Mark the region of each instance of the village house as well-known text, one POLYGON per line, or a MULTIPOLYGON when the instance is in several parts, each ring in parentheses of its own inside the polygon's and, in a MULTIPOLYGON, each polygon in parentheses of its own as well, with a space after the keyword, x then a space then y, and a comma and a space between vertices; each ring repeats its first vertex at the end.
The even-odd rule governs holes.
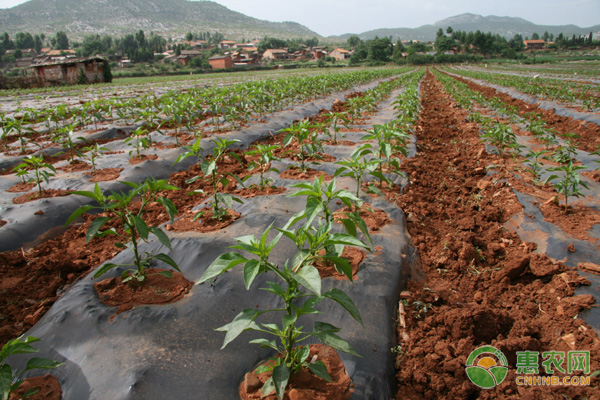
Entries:
POLYGON ((224 40, 218 44, 218 48, 221 49, 225 49, 234 48, 236 45, 236 41, 224 40))
POLYGON ((329 56, 334 58, 338 61, 342 61, 346 59, 350 58, 351 55, 349 51, 345 49, 339 48, 335 49, 329 53, 329 56))
POLYGON ((86 83, 99 83, 104 82, 104 66, 106 61, 103 57, 95 56, 86 58, 72 59, 56 62, 51 62, 30 67, 30 71, 41 81, 44 86, 61 85, 73 85, 80 82, 81 73, 85 74, 86 83))
POLYGON ((524 40, 523 42, 525 46, 525 50, 537 50, 544 49, 546 42, 543 40, 524 40))
POLYGON ((267 49, 263 54, 262 59, 265 60, 286 60, 290 58, 290 56, 287 50, 283 49, 267 49))
POLYGON ((233 67, 233 60, 231 56, 229 55, 216 55, 214 56, 209 58, 209 63, 212 69, 232 69, 233 67))
POLYGON ((46 53, 47 56, 54 57, 74 56, 76 55, 76 51, 72 49, 65 49, 63 50, 51 50, 46 53))

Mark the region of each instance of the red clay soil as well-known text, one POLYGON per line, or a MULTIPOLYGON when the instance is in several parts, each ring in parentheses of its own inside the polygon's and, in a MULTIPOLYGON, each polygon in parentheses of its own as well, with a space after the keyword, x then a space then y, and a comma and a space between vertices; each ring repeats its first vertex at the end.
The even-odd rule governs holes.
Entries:
POLYGON ((20 182, 6 190, 8 191, 7 192, 15 193, 28 192, 32 190, 36 185, 34 182, 30 183, 26 183, 20 182))
POLYGON ((71 226, 64 233, 45 241, 31 249, 22 249, 0 253, 0 314, 0 346, 23 333, 35 324, 58 298, 66 286, 87 274, 94 268, 116 255, 119 251, 114 245, 118 238, 108 237, 85 244, 85 234, 93 218, 85 214, 85 223, 71 226))
POLYGON ((9 400, 19 400, 29 390, 33 388, 38 388, 39 391, 31 397, 28 397, 29 400, 60 400, 62 397, 62 391, 58 380, 50 374, 47 374, 42 376, 29 378, 25 379, 24 381, 15 392, 13 392, 9 398, 9 400))
POLYGON ((340 145, 341 146, 355 146, 356 144, 355 142, 346 140, 340 140, 338 139, 335 143, 331 140, 323 141, 322 142, 323 145, 336 146, 340 145))
POLYGON ((38 190, 34 193, 27 193, 17 197, 11 201, 15 204, 22 204, 31 201, 37 200, 43 198, 63 197, 71 194, 73 192, 65 190, 47 189, 43 190, 41 196, 38 190))
POLYGON ((590 283, 562 264, 534 251, 537 245, 521 241, 517 234, 504 228, 503 224, 518 210, 516 196, 503 180, 484 177, 484 168, 497 160, 497 156, 488 155, 479 139, 478 127, 466 122, 467 113, 456 106, 429 71, 422 85, 422 112, 416 132, 418 151, 416 157, 404 161, 403 168, 411 178, 402 194, 390 193, 407 215, 408 229, 418 250, 426 280, 409 282, 399 314, 397 367, 398 389, 397 399, 532 399, 598 398, 598 380, 592 378, 590 387, 517 387, 516 382, 516 351, 539 351, 548 351, 591 350, 591 372, 600 369, 600 342, 593 329, 577 316, 580 311, 590 307, 593 302, 592 296, 574 296, 574 289, 580 285, 590 283), (470 382, 465 371, 467 356, 481 345, 493 345, 505 354, 511 367, 503 383, 491 390, 482 390, 470 382))
MULTIPOLYGON (((383 210, 372 207, 369 203, 363 203, 363 204, 360 210, 360 217, 364 220, 366 225, 370 232, 375 232, 380 230, 384 226, 392 222, 388 215, 383 210)), ((343 215, 352 212, 348 207, 343 207, 335 212, 334 217, 335 221, 343 219, 343 215)))
POLYGON ((230 193, 238 197, 249 198, 266 195, 274 195, 283 193, 286 191, 286 187, 266 186, 263 190, 259 186, 253 185, 253 186, 241 189, 236 189, 230 193))
POLYGON ((88 181, 93 182, 100 182, 116 180, 119 178, 120 174, 123 170, 123 168, 106 168, 104 169, 98 169, 94 172, 90 174, 93 177, 88 181))
POLYGON ((298 167, 292 166, 281 173, 280 177, 284 179, 305 180, 312 180, 314 177, 323 176, 323 180, 330 180, 334 177, 322 171, 317 170, 309 168, 303 173, 298 167))
POLYGON ((97 293, 101 302, 108 305, 117 307, 117 314, 129 310, 138 305, 152 305, 167 304, 175 302, 179 300, 188 293, 193 284, 177 271, 151 268, 146 270, 146 277, 141 285, 124 284, 121 277, 109 278, 94 284, 97 293), (170 271, 173 276, 170 278, 159 274, 164 271, 170 271))
POLYGON ((565 211, 564 201, 559 204, 553 201, 539 205, 545 220, 558 226, 566 233, 575 238, 594 242, 598 239, 591 238, 588 233, 596 225, 600 223, 600 212, 593 209, 577 203, 573 204, 569 204, 567 211, 565 211))
MULTIPOLYGON (((352 268, 352 272, 353 280, 355 280, 359 271, 360 265, 366 257, 366 252, 358 248, 352 247, 346 247, 342 253, 341 257, 346 259, 350 264, 352 268)), ((325 262, 317 262, 314 266, 318 271, 321 278, 333 278, 337 280, 348 280, 346 275, 338 271, 333 263, 325 262)))
POLYGON ((600 144, 600 126, 595 124, 580 120, 576 120, 571 117, 562 116, 555 114, 554 110, 545 110, 541 108, 536 104, 532 104, 515 98, 505 93, 503 93, 493 88, 477 84, 467 79, 452 76, 458 80, 467 84, 470 89, 478 91, 488 98, 497 98, 509 105, 515 107, 519 110, 519 114, 523 116, 528 113, 534 112, 541 116, 545 123, 560 134, 566 134, 575 133, 580 137, 573 140, 579 149, 589 152, 597 151, 600 144))
POLYGON ((169 231, 174 231, 183 232, 194 231, 204 233, 212 232, 220 230, 230 225, 241 217, 241 214, 232 209, 228 209, 228 214, 220 219, 213 218, 213 212, 212 207, 206 207, 201 210, 196 210, 186 213, 181 217, 165 227, 169 231), (194 218, 201 211, 203 215, 194 221, 194 218))
MULTIPOLYGON (((341 360, 334 349, 328 346, 318 344, 314 344, 310 346, 310 353, 309 360, 313 359, 316 355, 315 361, 320 361, 324 362, 328 372, 332 379, 332 382, 327 382, 313 375, 308 369, 304 369, 291 376, 288 386, 284 396, 284 400, 348 400, 352 395, 353 391, 351 381, 341 360)), ((250 371, 240 385, 239 393, 242 400, 277 400, 274 392, 267 396, 263 396, 260 390, 265 381, 272 375, 269 371, 258 375, 250 371)))
POLYGON ((136 156, 129 158, 129 163, 132 165, 136 165, 148 160, 154 160, 158 159, 158 155, 150 154, 152 155, 146 155, 136 156))
POLYGON ((91 165, 85 162, 77 160, 74 161, 74 162, 62 167, 58 167, 55 169, 60 170, 66 172, 71 172, 84 171, 90 169, 91 169, 91 165))

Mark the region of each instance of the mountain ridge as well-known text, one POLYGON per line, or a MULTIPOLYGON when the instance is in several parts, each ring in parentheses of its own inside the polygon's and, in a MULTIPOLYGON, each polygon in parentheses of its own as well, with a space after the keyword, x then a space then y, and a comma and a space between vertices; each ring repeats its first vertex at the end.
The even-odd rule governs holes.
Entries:
POLYGON ((259 38, 265 35, 284 38, 321 36, 297 22, 273 22, 257 19, 229 9, 213 1, 163 0, 32 0, 8 9, 0 9, 0 25, 2 30, 12 34, 22 32, 53 34, 58 31, 64 31, 71 37, 76 39, 92 33, 118 35, 135 32, 139 30, 152 31, 158 34, 173 36, 181 35, 187 32, 219 32, 230 38, 259 38))
POLYGON ((367 31, 359 34, 348 33, 330 38, 346 39, 352 35, 356 35, 364 40, 380 37, 387 37, 392 36, 393 40, 399 39, 429 41, 435 40, 437 30, 441 28, 445 31, 447 27, 451 26, 453 30, 490 32, 494 34, 499 34, 507 38, 511 38, 516 34, 520 34, 524 37, 530 37, 534 32, 542 35, 546 31, 555 35, 562 33, 568 36, 574 35, 587 35, 591 31, 596 35, 600 36, 600 25, 584 28, 572 24, 566 25, 538 25, 519 17, 497 16, 493 15, 485 16, 469 13, 464 13, 455 16, 449 17, 431 24, 427 24, 416 28, 385 28, 367 31))

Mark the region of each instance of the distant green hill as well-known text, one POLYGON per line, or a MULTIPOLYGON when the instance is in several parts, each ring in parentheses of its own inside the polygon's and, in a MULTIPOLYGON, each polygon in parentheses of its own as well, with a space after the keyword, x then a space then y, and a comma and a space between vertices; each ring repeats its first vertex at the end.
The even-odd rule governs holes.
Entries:
POLYGON ((228 38, 260 38, 266 35, 282 38, 311 37, 320 35, 295 22, 285 22, 277 23, 252 18, 211 1, 163 0, 32 0, 9 9, 0 9, 0 30, 13 34, 17 32, 43 33, 52 35, 58 31, 66 31, 69 37, 76 39, 91 33, 118 35, 136 32, 141 29, 147 32, 151 31, 165 36, 193 32, 219 31, 228 38))
MULTIPOLYGON (((588 35, 590 31, 596 35, 600 35, 600 25, 587 28, 581 28, 575 25, 550 26, 542 25, 537 25, 521 18, 509 17, 488 16, 484 17, 480 15, 467 13, 447 18, 437 22, 432 25, 426 25, 416 28, 379 29, 357 34, 362 39, 372 39, 376 36, 381 37, 387 37, 392 36, 394 40, 400 39, 407 40, 411 39, 425 41, 435 41, 436 33, 440 27, 445 31, 448 26, 451 26, 454 30, 491 32, 507 38, 511 38, 518 33, 524 37, 531 37, 535 31, 541 36, 546 31, 555 35, 563 33, 569 36, 574 35, 588 35)), ((346 39, 353 34, 340 35, 340 39, 346 39)))

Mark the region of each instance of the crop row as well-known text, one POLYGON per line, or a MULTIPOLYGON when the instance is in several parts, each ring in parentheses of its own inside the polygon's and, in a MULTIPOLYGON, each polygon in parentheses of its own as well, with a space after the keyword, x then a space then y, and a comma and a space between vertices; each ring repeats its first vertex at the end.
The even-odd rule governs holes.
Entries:
POLYGON ((260 119, 267 114, 294 104, 306 102, 338 90, 345 90, 354 86, 378 79, 382 79, 407 70, 385 69, 306 77, 288 77, 275 80, 256 81, 218 87, 200 88, 191 88, 186 91, 172 91, 158 98, 155 94, 146 94, 139 97, 123 100, 119 98, 105 98, 93 100, 78 106, 63 104, 43 110, 30 109, 16 109, 14 113, 0 115, 0 127, 2 131, 0 136, 6 148, 11 137, 19 139, 21 152, 26 152, 26 141, 28 137, 43 134, 50 136, 83 128, 93 123, 95 129, 99 122, 120 120, 125 124, 144 124, 147 129, 159 129, 162 125, 184 126, 191 132, 198 121, 210 118, 217 126, 222 119, 235 125, 247 122, 253 115, 260 119))
MULTIPOLYGON (((390 174, 400 174, 399 165, 410 133, 418 117, 419 105, 418 81, 424 76, 422 70, 382 84, 360 96, 349 99, 347 109, 328 118, 326 123, 314 124, 307 119, 293 124, 281 132, 285 133, 284 148, 293 143, 299 146, 290 154, 303 165, 305 159, 316 156, 322 148, 320 134, 335 128, 338 121, 355 120, 376 109, 376 104, 402 86, 406 87, 393 103, 397 119, 383 125, 375 125, 361 139, 362 144, 347 158, 337 162, 339 167, 330 183, 323 183, 323 175, 312 182, 292 185, 299 190, 290 196, 306 197, 306 208, 295 215, 282 227, 268 226, 259 237, 247 236, 237 238, 236 250, 246 250, 244 254, 236 251, 220 255, 206 270, 198 282, 206 282, 239 264, 243 264, 245 285, 248 289, 261 273, 271 274, 279 278, 278 283, 270 283, 265 289, 282 298, 285 308, 260 310, 255 308, 245 309, 230 323, 217 330, 226 332, 224 347, 247 329, 275 339, 255 339, 251 343, 269 347, 281 354, 282 358, 272 358, 273 364, 261 367, 257 373, 271 370, 272 378, 265 383, 262 390, 265 394, 273 392, 281 399, 290 377, 304 367, 325 380, 331 378, 322 362, 309 359, 309 347, 300 344, 313 336, 340 351, 357 354, 348 343, 337 335, 339 329, 327 322, 315 322, 312 330, 299 327, 302 315, 317 313, 316 307, 321 301, 332 300, 340 305, 357 321, 362 323, 362 318, 352 299, 339 289, 321 292, 321 278, 315 266, 318 262, 332 263, 340 273, 352 280, 352 269, 342 255, 345 247, 353 246, 371 249, 372 244, 368 229, 359 214, 363 203, 359 196, 361 188, 374 193, 392 185, 390 174), (297 248, 296 255, 283 266, 275 266, 270 256, 282 236, 290 238, 297 248), (336 212, 336 219, 340 218, 346 233, 334 233, 334 212, 328 207, 336 201, 346 204, 349 212, 336 212), (337 176, 352 177, 356 182, 356 194, 336 187, 337 176), (259 317, 270 312, 284 313, 280 324, 259 324, 259 317), (277 236, 267 242, 267 237, 272 230, 278 230, 277 236), (361 185, 369 176, 374 179, 366 185, 361 185)), ((171 249, 171 240, 165 231, 148 221, 147 214, 150 207, 163 207, 171 222, 178 211, 167 194, 180 189, 164 180, 149 179, 139 184, 128 183, 129 192, 105 195, 97 184, 92 191, 81 191, 74 193, 94 200, 94 204, 81 207, 71 216, 70 221, 95 208, 100 208, 104 213, 93 216, 86 233, 86 241, 111 239, 118 249, 127 249, 133 253, 133 267, 123 272, 122 283, 134 286, 143 284, 151 260, 159 260, 178 270, 177 265, 169 255, 142 253, 138 245, 154 235, 167 249, 171 249)), ((239 161, 251 159, 247 169, 260 173, 259 185, 262 190, 270 184, 264 176, 280 147, 254 143, 247 152, 241 155, 229 149, 237 140, 217 137, 210 140, 214 145, 210 154, 205 154, 199 138, 191 145, 183 147, 184 151, 177 161, 193 156, 196 160, 198 174, 185 182, 188 190, 201 179, 210 183, 210 219, 225 219, 234 196, 223 192, 229 185, 231 176, 219 167, 227 156, 239 161)), ((94 273, 96 277, 120 265, 105 263, 94 273)), ((47 361, 31 368, 52 368, 61 364, 47 361)), ((15 341, 9 343, 7 349, 21 344, 15 341)), ((197 216, 206 219, 208 215, 201 211, 197 216)), ((237 178, 237 182, 242 184, 246 180, 237 178)))
POLYGON ((455 69, 454 72, 467 77, 486 81, 493 84, 514 88, 525 93, 551 100, 558 100, 573 106, 579 104, 589 111, 600 107, 600 98, 597 94, 598 90, 598 86, 580 82, 551 78, 543 78, 539 77, 535 78, 501 74, 461 69, 455 69))
POLYGON ((543 145, 543 149, 530 149, 524 156, 529 170, 532 175, 534 184, 542 185, 551 181, 555 188, 565 199, 565 211, 568 207, 569 197, 583 197, 582 187, 588 188, 587 183, 580 179, 579 171, 586 168, 576 164, 577 149, 573 140, 575 136, 571 135, 560 145, 556 132, 534 113, 526 115, 527 118, 521 118, 518 112, 514 107, 508 106, 496 98, 489 99, 478 92, 470 89, 467 85, 437 71, 436 76, 443 84, 446 90, 463 108, 471 111, 470 119, 483 128, 482 140, 496 147, 500 156, 506 151, 512 154, 515 159, 522 155, 522 151, 526 146, 519 143, 511 124, 520 124, 536 138, 543 145), (497 111, 500 116, 509 120, 509 124, 505 124, 501 118, 491 118, 473 110, 473 103, 497 111), (560 165, 546 169, 553 174, 546 178, 544 182, 541 181, 543 168, 542 160, 550 160, 560 165))

